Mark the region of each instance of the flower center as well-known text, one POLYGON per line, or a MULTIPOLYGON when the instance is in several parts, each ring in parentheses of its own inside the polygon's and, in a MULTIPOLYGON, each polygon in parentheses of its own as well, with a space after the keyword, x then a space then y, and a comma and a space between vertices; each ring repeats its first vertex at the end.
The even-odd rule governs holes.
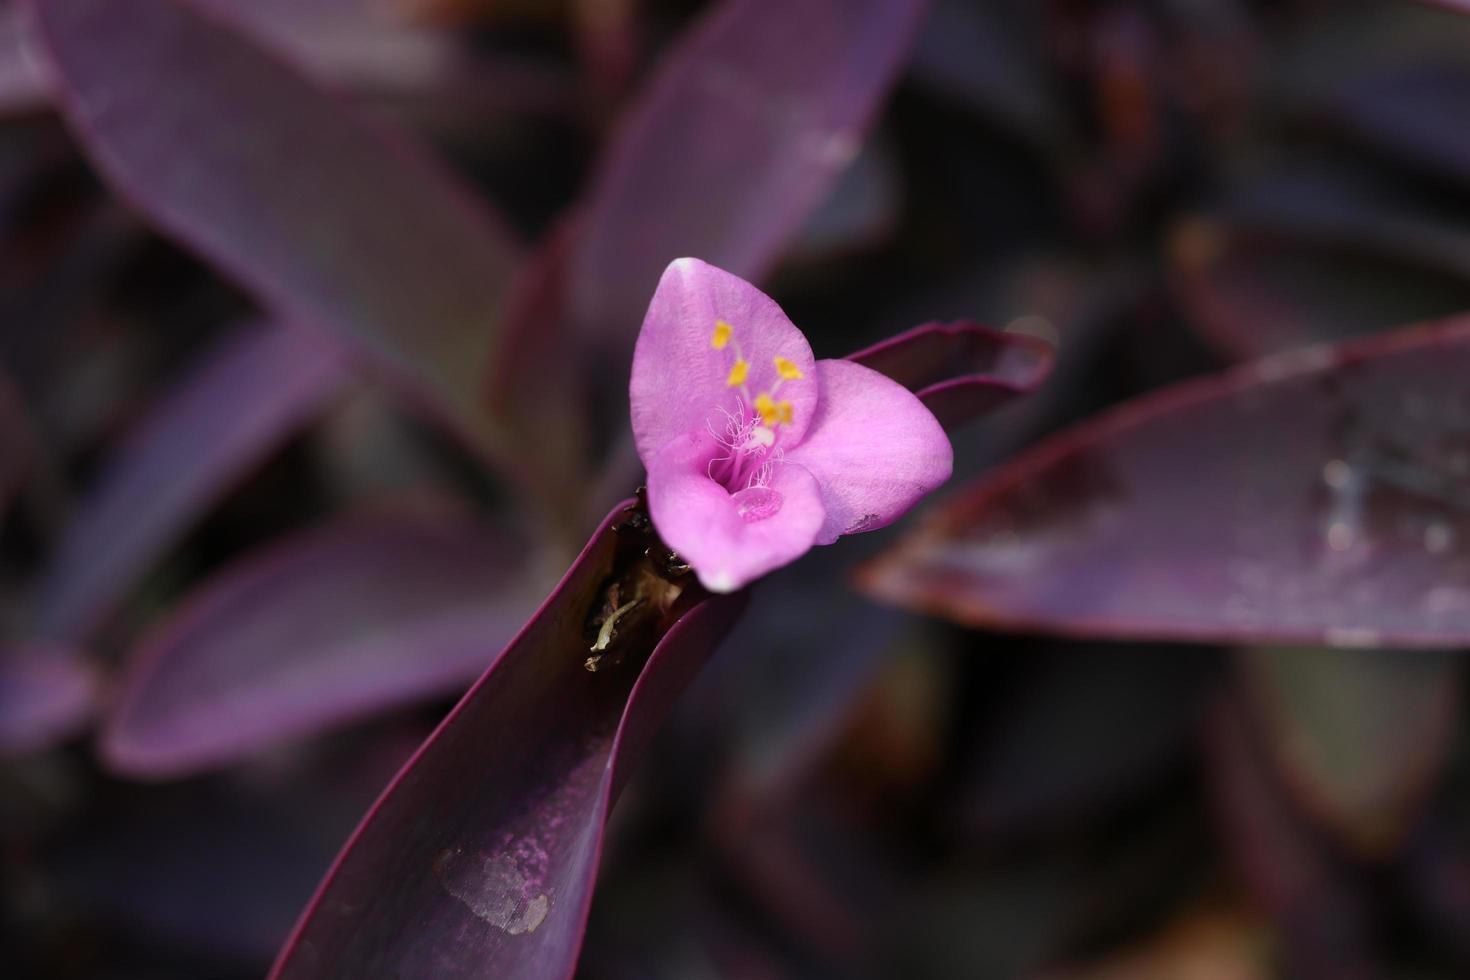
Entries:
POLYGON ((735 327, 725 320, 716 321, 711 337, 711 349, 728 352, 727 388, 738 389, 739 399, 734 411, 719 407, 725 418, 723 433, 711 422, 709 430, 726 453, 711 460, 706 472, 730 493, 740 516, 747 522, 765 520, 780 511, 783 496, 769 485, 774 467, 781 462, 782 451, 776 447, 778 429, 792 424, 794 409, 790 400, 777 398, 783 383, 804 378, 800 368, 788 358, 777 355, 772 358, 776 379, 771 386, 752 397, 748 384, 752 368, 735 335, 735 327))

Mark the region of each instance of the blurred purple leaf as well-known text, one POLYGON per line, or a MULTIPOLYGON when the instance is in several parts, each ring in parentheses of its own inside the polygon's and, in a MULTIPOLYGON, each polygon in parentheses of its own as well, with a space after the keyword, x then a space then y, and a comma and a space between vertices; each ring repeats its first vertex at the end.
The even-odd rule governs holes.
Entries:
POLYGON ((440 166, 390 129, 369 123, 212 13, 207 16, 181 0, 46 0, 32 4, 51 67, 58 77, 65 113, 98 169, 143 216, 249 289, 283 318, 349 338, 406 383, 427 407, 448 406, 457 430, 483 447, 490 441, 482 387, 498 309, 517 250, 500 223, 440 166))
POLYGON ((928 0, 791 0, 775 18, 763 0, 724 0, 712 7, 672 50, 625 119, 593 183, 583 210, 585 232, 570 264, 570 312, 576 324, 615 348, 630 347, 661 271, 675 257, 696 256, 750 280, 761 278, 857 153, 865 133, 915 41, 928 0))
MULTIPOLYGON (((450 33, 416 24, 393 11, 390 5, 369 0, 191 0, 198 9, 236 18, 240 27, 311 68, 316 73, 358 90, 393 92, 421 88, 437 75, 451 75, 458 64, 458 49, 450 33)), ((4 0, 0 4, 0 116, 50 107, 52 99, 50 80, 43 73, 19 20, 20 3, 4 0)))
POLYGON ((862 582, 871 595, 968 624, 1089 636, 1205 641, 1453 648, 1470 644, 1470 390, 1470 320, 1455 318, 1336 348, 1320 347, 1263 361, 1142 397, 1053 437, 952 498, 887 555, 864 567, 862 582))
MULTIPOLYGON (((566 266, 580 228, 576 214, 569 214, 547 232, 515 277, 505 304, 500 344, 486 384, 489 407, 503 426, 525 467, 534 467, 555 512, 564 513, 575 505, 586 478, 589 406, 577 372, 577 362, 566 353, 577 340, 569 334, 565 310, 566 266)), ((600 509, 609 497, 581 492, 587 503, 600 509)))
POLYGON ((91 632, 150 566, 218 497, 288 437, 312 419, 347 381, 337 353, 321 338, 292 326, 265 324, 249 327, 210 353, 179 386, 159 400, 118 449, 89 496, 80 501, 52 557, 39 594, 38 633, 77 639, 91 632))
POLYGON ((127 665, 121 695, 105 726, 99 749, 110 768, 139 778, 175 777, 230 763, 261 748, 426 698, 454 693, 481 670, 531 607, 520 547, 488 528, 458 517, 381 516, 348 520, 290 537, 242 560, 207 582, 138 640, 127 665))
POLYGON ((1381 857, 1398 846, 1413 824, 1449 753, 1461 705, 1459 653, 1260 648, 1243 651, 1241 663, 1246 689, 1269 736, 1269 748, 1301 806, 1366 857, 1381 857))
MULTIPOLYGON (((1436 175, 1470 186, 1470 129, 1463 124, 1470 112, 1470 64, 1463 57, 1453 60, 1431 57, 1410 57, 1404 64, 1355 78, 1332 95, 1327 103, 1316 107, 1319 119, 1369 145, 1436 175)), ((1470 36, 1461 31, 1462 41, 1470 36)))
POLYGON ((99 679, 93 666, 71 649, 47 643, 35 643, 0 652, 0 758, 33 752, 77 734, 91 716, 98 695, 99 679))
POLYGON ((919 396, 946 428, 954 428, 1036 389, 1048 378, 1054 362, 1054 349, 1042 340, 1023 334, 1001 331, 962 322, 923 324, 847 357, 897 380, 919 396))
POLYGON ((1426 197, 1417 186, 1376 178, 1340 166, 1322 164, 1282 166, 1240 182, 1210 214, 1181 224, 1171 242, 1171 272, 1177 297, 1206 339, 1229 356, 1245 359, 1457 313, 1470 306, 1470 234, 1465 231, 1470 212, 1442 198, 1426 197))
POLYGON ((891 150, 885 150, 877 139, 866 142, 850 166, 844 170, 821 205, 811 214, 791 248, 794 259, 807 262, 833 259, 855 251, 874 248, 895 231, 901 216, 903 191, 901 176, 891 150))
POLYGON ((699 601, 680 616, 653 648, 629 649, 626 661, 593 672, 586 669, 590 617, 603 602, 603 588, 617 569, 622 505, 609 516, 546 602, 391 784, 348 842, 276 963, 272 978, 391 975, 413 980, 483 977, 569 978, 576 966, 608 813, 634 762, 672 703, 729 628, 744 602, 743 594, 699 601))
POLYGON ((1212 806, 1228 857, 1241 883, 1276 926, 1286 952, 1287 976, 1330 980, 1370 980, 1378 975, 1367 927, 1368 911, 1361 883, 1304 826, 1284 800, 1256 746, 1242 710, 1227 698, 1213 712, 1205 741, 1212 806))
POLYGON ((10 0, 5 0, 0 5, 0 115, 9 115, 34 110, 45 105, 48 98, 47 83, 30 54, 21 22, 18 5, 10 0))

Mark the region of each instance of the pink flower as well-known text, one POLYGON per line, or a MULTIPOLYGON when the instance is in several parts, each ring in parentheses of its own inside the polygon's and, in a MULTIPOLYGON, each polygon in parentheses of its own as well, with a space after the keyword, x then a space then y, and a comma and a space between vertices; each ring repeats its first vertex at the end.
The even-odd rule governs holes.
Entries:
POLYGON ((952 449, 940 425, 914 394, 882 374, 846 360, 815 360, 804 336, 769 297, 736 276, 690 257, 671 262, 657 287, 637 341, 630 385, 632 424, 639 454, 647 470, 648 507, 655 527, 710 591, 730 592, 795 559, 817 544, 830 544, 840 536, 889 525, 951 475, 952 449))

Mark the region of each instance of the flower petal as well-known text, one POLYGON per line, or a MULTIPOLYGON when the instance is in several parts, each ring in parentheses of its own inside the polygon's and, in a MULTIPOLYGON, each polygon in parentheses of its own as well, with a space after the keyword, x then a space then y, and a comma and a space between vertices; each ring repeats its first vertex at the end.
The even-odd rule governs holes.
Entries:
POLYGON ((822 397, 804 441, 786 452, 786 459, 809 470, 820 484, 826 520, 817 537, 818 544, 830 544, 840 535, 879 528, 893 522, 921 498, 950 478, 954 452, 940 424, 916 396, 898 383, 873 370, 845 360, 823 360, 816 363, 818 387, 822 397))
POLYGON ((725 431, 725 412, 734 412, 743 401, 747 415, 759 394, 773 392, 777 401, 790 401, 789 414, 783 413, 775 445, 788 447, 799 441, 812 419, 818 398, 813 355, 805 338, 772 299, 742 279, 699 260, 683 257, 667 266, 652 300, 635 348, 630 389, 632 424, 640 458, 651 471, 655 455, 677 438, 693 431, 725 431))
POLYGON ((753 491, 745 489, 734 495, 708 476, 709 461, 726 452, 707 432, 692 432, 674 439, 657 454, 648 468, 648 504, 651 516, 664 541, 693 568, 702 584, 712 592, 733 592, 752 580, 799 557, 811 548, 826 516, 815 477, 800 466, 787 462, 774 467, 767 488, 748 500, 753 491))

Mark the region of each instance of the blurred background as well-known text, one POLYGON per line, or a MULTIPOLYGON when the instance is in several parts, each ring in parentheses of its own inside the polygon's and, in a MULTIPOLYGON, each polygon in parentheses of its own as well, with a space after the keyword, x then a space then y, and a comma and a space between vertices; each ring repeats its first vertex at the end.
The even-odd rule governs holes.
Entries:
MULTIPOLYGON (((930 511, 1040 439, 1129 398, 1230 366, 1470 311, 1470 5, 1399 0, 953 0, 857 6, 831 94, 789 66, 832 54, 774 4, 664 0, 198 0, 190 5, 251 50, 274 52, 341 102, 314 102, 261 82, 232 114, 210 108, 255 62, 160 54, 141 42, 110 63, 107 32, 85 37, 59 14, 44 45, 27 11, 0 4, 0 977, 17 978, 261 977, 332 857, 377 793, 547 592, 598 518, 639 482, 624 439, 627 344, 669 243, 759 280, 826 357, 840 356, 924 321, 965 319, 1047 340, 1058 354, 1046 383, 953 435, 957 476, 930 511), (495 449, 530 473, 506 478, 391 378, 409 324, 480 299, 501 309, 430 357, 429 388, 497 346, 489 397, 510 432, 495 449), (463 186, 417 198, 314 113, 325 106, 424 150, 463 186), (273 327, 296 294, 316 295, 324 319, 362 317, 390 368, 361 367, 315 333, 273 327), (424 215, 465 189, 486 203, 489 233, 428 229, 424 215), (244 146, 234 207, 215 202, 209 160, 244 146), (448 606, 484 640, 467 646, 414 632, 448 606), (312 237, 337 207, 376 213, 400 240, 354 218, 312 237), (472 259, 485 269, 452 299, 439 284, 472 259), (745 57, 749 76, 695 71, 745 57), (361 314, 356 294, 403 310, 361 314), (719 110, 731 91, 751 115, 719 110), (485 538, 455 531, 471 514, 485 538)), ((1436 620, 1429 652, 1362 629, 1335 647, 1281 647, 1278 623, 1242 620, 1225 643, 1042 621, 1024 636, 864 599, 852 570, 909 534, 923 512, 896 527, 820 550, 761 585, 745 618, 675 709, 612 816, 580 976, 628 977, 1435 978, 1470 976, 1470 734, 1462 723, 1464 617, 1436 620)), ((1470 524, 1470 374, 1433 418, 1449 516, 1425 537, 1426 575, 1463 575, 1470 524)), ((1202 492, 1183 453, 1161 492, 1181 500, 1202 492)), ((1063 512, 1036 533, 1086 536, 1063 512)))

